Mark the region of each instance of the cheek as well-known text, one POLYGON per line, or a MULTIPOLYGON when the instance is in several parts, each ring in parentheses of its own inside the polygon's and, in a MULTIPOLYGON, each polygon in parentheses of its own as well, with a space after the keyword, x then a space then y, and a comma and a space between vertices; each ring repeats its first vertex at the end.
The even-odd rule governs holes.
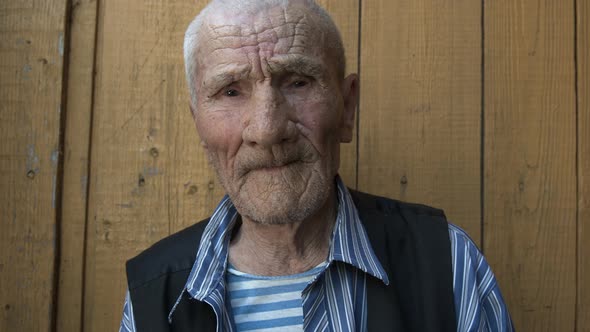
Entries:
POLYGON ((230 159, 235 154, 241 143, 241 139, 242 135, 241 130, 240 120, 238 116, 233 115, 229 112, 204 112, 196 116, 196 124, 199 135, 209 152, 213 153, 217 155, 224 154, 226 158, 230 159))
POLYGON ((301 110, 298 117, 300 124, 303 126, 302 133, 308 137, 318 151, 322 154, 326 154, 328 149, 333 149, 333 144, 339 142, 340 118, 339 108, 335 103, 324 100, 315 102, 307 102, 299 108, 301 110))

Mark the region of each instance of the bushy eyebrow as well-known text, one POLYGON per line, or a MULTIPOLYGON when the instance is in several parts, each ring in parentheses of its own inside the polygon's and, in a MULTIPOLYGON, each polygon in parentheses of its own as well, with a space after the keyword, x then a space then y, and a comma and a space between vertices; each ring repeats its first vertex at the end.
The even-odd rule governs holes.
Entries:
POLYGON ((268 65, 269 71, 273 74, 294 73, 306 76, 321 78, 327 74, 327 68, 323 64, 312 58, 300 55, 284 55, 280 56, 276 56, 268 60, 268 65))
MULTIPOLYGON (((271 74, 280 75, 288 73, 294 73, 300 75, 312 77, 322 80, 327 74, 327 69, 325 65, 312 58, 306 56, 290 54, 292 55, 282 55, 273 57, 267 61, 267 69, 271 74)), ((208 94, 216 92, 225 86, 235 81, 238 81, 248 76, 252 69, 251 65, 247 64, 240 65, 233 63, 228 63, 217 66, 202 78, 201 86, 208 94)))
POLYGON ((251 70, 251 65, 239 65, 232 63, 218 66, 207 75, 204 76, 201 83, 201 87, 208 91, 214 92, 229 84, 242 78, 248 75, 251 70))

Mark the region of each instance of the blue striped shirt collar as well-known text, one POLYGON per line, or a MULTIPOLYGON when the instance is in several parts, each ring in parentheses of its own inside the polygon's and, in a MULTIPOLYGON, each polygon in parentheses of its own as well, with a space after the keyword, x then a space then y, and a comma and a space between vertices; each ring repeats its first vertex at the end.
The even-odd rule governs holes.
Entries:
MULTIPOLYGON (((195 261, 184 289, 195 299, 206 302, 212 293, 224 287, 224 278, 226 270, 230 238, 238 216, 236 209, 227 195, 221 201, 215 210, 203 234, 195 261)), ((328 261, 329 266, 334 260, 347 263, 379 279, 385 284, 389 284, 388 276, 374 253, 351 196, 338 175, 336 179, 338 195, 338 213, 332 236, 328 261)), ((169 315, 169 320, 175 308, 175 304, 169 315)))
POLYGON ((340 261, 351 265, 379 279, 388 285, 389 281, 387 274, 373 251, 367 234, 359 217, 357 209, 348 190, 339 177, 337 177, 338 205, 338 211, 336 223, 334 227, 328 262, 340 261))

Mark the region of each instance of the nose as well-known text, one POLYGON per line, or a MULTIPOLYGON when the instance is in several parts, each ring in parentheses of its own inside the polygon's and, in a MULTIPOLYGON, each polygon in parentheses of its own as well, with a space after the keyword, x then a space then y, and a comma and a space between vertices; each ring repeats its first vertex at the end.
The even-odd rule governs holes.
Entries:
POLYGON ((245 127, 243 131, 242 137, 245 142, 252 145, 259 145, 265 147, 270 147, 290 141, 294 139, 297 132, 295 122, 291 120, 292 110, 279 90, 269 85, 257 87, 253 95, 249 109, 244 113, 244 119, 245 127))

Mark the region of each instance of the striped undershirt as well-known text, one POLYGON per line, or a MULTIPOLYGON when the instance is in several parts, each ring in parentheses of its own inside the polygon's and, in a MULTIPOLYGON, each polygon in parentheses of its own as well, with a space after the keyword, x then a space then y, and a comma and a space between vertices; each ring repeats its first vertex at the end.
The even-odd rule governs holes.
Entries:
POLYGON ((303 273, 284 276, 259 276, 246 273, 236 270, 232 265, 228 266, 226 275, 228 288, 227 299, 231 306, 231 312, 235 325, 236 331, 264 332, 269 331, 303 331, 302 291, 326 268, 327 262, 323 263, 303 273))

